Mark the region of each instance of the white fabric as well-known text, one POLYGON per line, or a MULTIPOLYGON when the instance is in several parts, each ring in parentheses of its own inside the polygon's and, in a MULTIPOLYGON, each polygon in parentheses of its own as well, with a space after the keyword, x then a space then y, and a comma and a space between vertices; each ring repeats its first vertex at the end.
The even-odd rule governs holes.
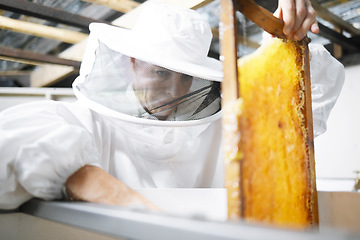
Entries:
MULTIPOLYGON (((88 109, 88 105, 81 104, 81 102, 71 104, 51 101, 46 101, 16 106, 0 113, 0 209, 10 209, 15 208, 33 196, 46 199, 55 199, 61 197, 61 188, 68 177, 83 165, 88 164, 100 166, 114 176, 133 188, 154 187, 223 187, 224 171, 221 150, 221 119, 215 118, 210 121, 190 121, 183 125, 165 126, 157 126, 145 125, 130 122, 135 117, 123 118, 119 115, 107 116, 88 109)), ((343 67, 320 46, 311 46, 312 60, 311 58, 313 113, 315 134, 317 135, 326 130, 326 120, 340 92, 343 83, 344 75, 343 67)))
POLYGON ((339 96, 344 82, 345 76, 344 66, 332 57, 330 53, 325 49, 323 45, 317 44, 309 44, 309 48, 311 56, 310 65, 311 80, 312 84, 311 88, 312 94, 313 121, 314 131, 314 137, 318 136, 326 131, 326 123, 330 113, 339 96))
MULTIPOLYGON (((220 114, 214 114, 220 109, 220 90, 215 100, 202 111, 194 114, 195 110, 202 104, 207 95, 210 90, 209 88, 187 98, 183 102, 176 107, 176 114, 173 114, 173 119, 167 118, 167 121, 159 121, 155 122, 155 116, 148 116, 149 119, 154 119, 154 121, 149 121, 142 119, 146 117, 143 109, 140 113, 137 107, 139 104, 135 97, 128 97, 129 89, 133 84, 134 74, 133 69, 130 63, 130 58, 122 53, 118 52, 106 45, 91 31, 84 59, 81 66, 80 74, 73 83, 74 92, 77 98, 92 109, 103 114, 110 116, 119 117, 124 120, 145 124, 165 126, 186 125, 194 125, 198 119, 202 120, 197 122, 202 125, 204 121, 211 122, 220 117, 220 114), (191 122, 175 122, 170 120, 195 120, 191 122), (142 118, 134 119, 128 115, 135 116, 141 114, 142 118)), ((192 85, 188 93, 190 94, 196 92, 205 87, 209 87, 215 81, 194 77, 192 81, 192 85)))
MULTIPOLYGON (((97 149, 97 143, 93 138, 93 134, 88 131, 84 126, 81 120, 74 115, 73 111, 80 115, 88 113, 73 106, 66 107, 66 105, 49 102, 35 103, 20 105, 1 112, 0 120, 0 208, 12 208, 16 207, 31 196, 40 197, 46 199, 60 198, 62 185, 69 175, 85 164, 98 164, 100 159, 97 149)), ((81 117, 86 121, 85 116, 81 117)))
POLYGON ((146 7, 142 7, 142 12, 133 29, 129 30, 100 23, 94 23, 90 24, 90 31, 99 39, 109 47, 128 56, 172 70, 205 79, 218 81, 222 81, 222 65, 220 61, 213 58, 207 57, 210 47, 212 36, 210 25, 204 20, 200 14, 193 10, 185 8, 169 6, 165 4, 158 4, 151 2, 144 3, 146 7))
POLYGON ((0 151, 1 166, 0 185, 0 209, 13 209, 32 196, 47 199, 61 198, 61 189, 68 176, 85 164, 98 165, 131 187, 135 188, 150 187, 219 187, 221 183, 213 181, 216 171, 221 171, 216 166, 218 160, 221 137, 221 120, 191 127, 182 127, 176 128, 170 127, 144 126, 125 122, 118 119, 105 117, 82 106, 77 103, 72 104, 50 101, 22 105, 3 111, 0 116, 0 134, 1 138, 0 151))

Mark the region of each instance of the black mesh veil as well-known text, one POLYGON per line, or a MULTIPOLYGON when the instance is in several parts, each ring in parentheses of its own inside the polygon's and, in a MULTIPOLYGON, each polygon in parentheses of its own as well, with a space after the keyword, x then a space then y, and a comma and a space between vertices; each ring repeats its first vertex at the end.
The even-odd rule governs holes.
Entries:
POLYGON ((85 76, 85 81, 77 86, 77 89, 88 98, 112 110, 140 118, 171 121, 179 121, 196 120, 208 117, 218 112, 221 108, 220 97, 220 83, 191 76, 178 72, 137 59, 132 58, 124 55, 111 49, 100 41, 95 53, 95 61, 89 74, 85 76))

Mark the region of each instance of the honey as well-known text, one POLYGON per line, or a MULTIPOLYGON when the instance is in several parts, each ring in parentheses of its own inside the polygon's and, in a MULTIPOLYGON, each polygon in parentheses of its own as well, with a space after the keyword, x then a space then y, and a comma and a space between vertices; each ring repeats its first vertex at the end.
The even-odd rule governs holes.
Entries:
POLYGON ((310 129, 306 113, 305 95, 306 57, 306 45, 291 41, 286 41, 274 38, 264 44, 252 54, 239 59, 238 63, 239 85, 240 98, 237 110, 233 110, 233 117, 239 120, 238 132, 233 134, 233 140, 224 141, 226 172, 226 186, 229 192, 229 216, 232 220, 237 216, 243 218, 247 221, 297 229, 304 229, 318 225, 314 159, 309 140, 312 136, 312 126, 310 129), (230 149, 235 149, 234 145, 237 145, 238 154, 234 154, 230 149))

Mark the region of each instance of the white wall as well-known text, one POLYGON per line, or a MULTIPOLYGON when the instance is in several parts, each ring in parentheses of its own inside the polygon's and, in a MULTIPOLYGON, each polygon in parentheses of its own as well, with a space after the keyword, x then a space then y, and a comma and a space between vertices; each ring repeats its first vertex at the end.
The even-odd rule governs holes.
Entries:
POLYGON ((47 100, 51 100, 71 102, 76 101, 76 97, 75 97, 71 88, 14 88, 0 87, 0 111, 1 111, 9 107, 23 103, 35 101, 47 100))
POLYGON ((355 176, 354 170, 360 170, 360 65, 350 67, 345 68, 345 82, 341 93, 337 102, 332 111, 328 120, 328 129, 324 134, 315 139, 315 150, 316 172, 318 178, 333 178, 347 180, 351 179, 351 183, 353 184, 355 176))

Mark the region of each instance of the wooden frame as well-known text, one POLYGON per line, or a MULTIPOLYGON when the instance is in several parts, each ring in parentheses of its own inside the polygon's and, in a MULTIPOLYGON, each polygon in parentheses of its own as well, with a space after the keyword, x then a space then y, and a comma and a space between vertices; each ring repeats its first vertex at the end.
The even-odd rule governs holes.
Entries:
MULTIPOLYGON (((239 10, 252 21, 265 30, 282 38, 286 38, 282 32, 283 24, 281 20, 277 19, 272 19, 273 16, 269 13, 256 6, 252 0, 221 0, 221 42, 222 51, 221 58, 223 64, 224 78, 222 84, 222 90, 223 98, 222 102, 223 116, 222 126, 224 139, 223 144, 225 164, 225 185, 228 191, 228 214, 230 220, 237 220, 241 218, 248 218, 245 214, 245 206, 243 185, 245 184, 242 177, 244 173, 243 163, 246 158, 246 153, 242 151, 244 141, 248 141, 244 137, 244 121, 237 102, 241 101, 241 97, 238 79, 239 74, 237 62, 238 58, 237 40, 236 11, 239 10)), ((302 226, 305 227, 316 228, 319 224, 317 195, 316 188, 313 125, 311 91, 308 39, 306 38, 298 43, 300 49, 304 49, 304 71, 303 75, 304 81, 304 108, 302 112, 304 116, 304 121, 303 126, 306 130, 307 136, 304 135, 304 140, 306 147, 306 157, 304 160, 308 168, 307 178, 307 183, 310 189, 306 189, 312 194, 306 196, 309 202, 310 216, 307 223, 312 226, 302 226)), ((257 218, 256 214, 249 216, 253 222, 257 218)))

